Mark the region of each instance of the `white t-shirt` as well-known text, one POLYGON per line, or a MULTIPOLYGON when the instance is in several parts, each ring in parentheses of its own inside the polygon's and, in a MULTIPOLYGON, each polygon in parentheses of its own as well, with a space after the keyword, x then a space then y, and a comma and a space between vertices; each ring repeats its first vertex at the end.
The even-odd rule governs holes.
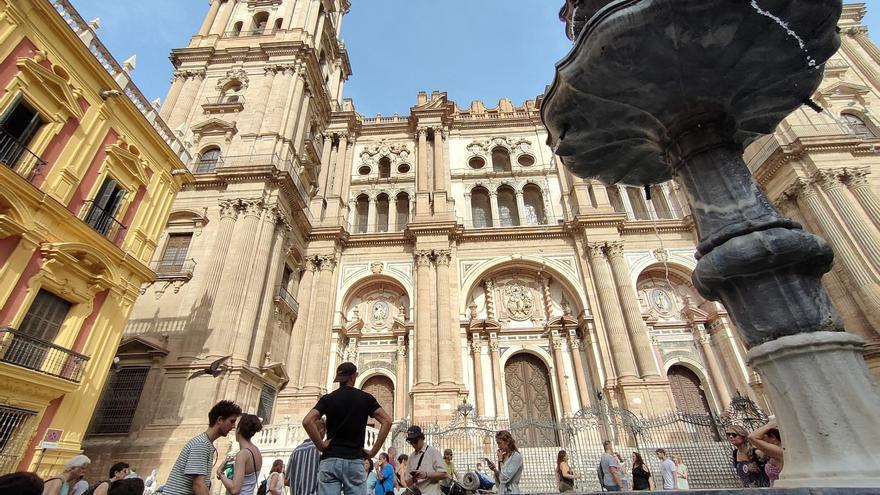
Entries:
MULTIPOLYGON (((408 465, 408 471, 439 472, 446 472, 446 465, 442 455, 439 450, 431 446, 425 445, 422 450, 414 452, 409 458, 408 465), (424 455, 424 460, 420 461, 424 455)), ((416 485, 423 495, 442 495, 442 491, 438 480, 419 480, 416 485)))
POLYGON ((663 484, 663 490, 669 490, 673 489, 675 485, 674 481, 676 469, 675 463, 671 459, 667 458, 660 463, 660 469, 662 474, 663 484))

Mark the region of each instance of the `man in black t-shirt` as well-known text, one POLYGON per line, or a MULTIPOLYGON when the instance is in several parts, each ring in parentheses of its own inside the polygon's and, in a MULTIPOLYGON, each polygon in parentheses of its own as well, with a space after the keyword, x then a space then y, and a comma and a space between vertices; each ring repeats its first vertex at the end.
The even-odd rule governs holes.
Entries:
POLYGON ((392 420, 372 395, 354 387, 358 373, 355 364, 348 362, 338 365, 334 381, 340 383, 340 388, 321 397, 316 404, 303 420, 303 425, 308 435, 322 454, 318 474, 319 483, 318 495, 363 495, 367 476, 363 464, 363 459, 375 457, 381 448, 391 428, 392 420), (367 420, 371 417, 380 423, 380 430, 371 450, 364 449, 367 420), (323 439, 319 432, 317 423, 321 416, 326 416, 327 441, 323 439))

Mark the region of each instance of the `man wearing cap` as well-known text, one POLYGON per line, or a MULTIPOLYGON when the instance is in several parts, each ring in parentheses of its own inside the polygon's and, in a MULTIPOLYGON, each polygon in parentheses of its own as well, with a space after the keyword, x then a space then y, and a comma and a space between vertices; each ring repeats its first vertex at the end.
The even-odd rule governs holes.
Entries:
POLYGON ((416 486, 420 491, 422 495, 442 495, 440 482, 449 477, 443 457, 439 450, 426 444, 424 434, 419 426, 413 425, 407 429, 406 441, 413 447, 414 451, 408 460, 409 478, 405 481, 408 487, 416 486))
POLYGON ((335 381, 341 384, 338 389, 321 397, 315 406, 304 418, 302 424, 308 435, 317 448, 322 453, 318 471, 318 495, 363 495, 366 490, 366 474, 363 463, 364 458, 374 458, 381 448, 391 428, 392 420, 372 395, 354 387, 358 373, 355 364, 345 361, 337 367, 335 381), (371 417, 380 423, 380 430, 371 450, 364 450, 367 420, 371 417), (322 416, 326 417, 327 441, 320 433, 317 422, 322 416))

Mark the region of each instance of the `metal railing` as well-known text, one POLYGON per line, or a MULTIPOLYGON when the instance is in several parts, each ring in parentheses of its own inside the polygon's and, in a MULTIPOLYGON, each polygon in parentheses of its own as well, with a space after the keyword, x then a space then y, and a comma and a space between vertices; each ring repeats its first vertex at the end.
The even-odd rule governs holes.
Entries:
POLYGON ((275 300, 283 302, 288 308, 292 312, 297 315, 299 314, 299 304, 297 300, 283 286, 277 286, 276 291, 275 300))
POLYGON ((31 336, 9 327, 0 327, 0 361, 77 383, 81 380, 86 363, 89 357, 46 341, 31 336))
POLYGON ((24 144, 20 142, 13 136, 4 130, 0 128, 0 163, 11 169, 31 183, 40 174, 42 167, 47 163, 34 153, 24 144))
POLYGON ((31 437, 37 412, 24 409, 0 403, 0 473, 4 474, 14 472, 21 455, 24 451, 28 444, 28 439, 31 437))
POLYGON ((245 96, 238 94, 231 95, 222 95, 213 97, 209 97, 205 98, 205 105, 243 105, 245 102, 245 96))
POLYGON ((180 277, 191 278, 194 272, 196 265, 195 259, 187 259, 182 261, 176 260, 159 260, 151 262, 151 269, 161 278, 176 278, 180 277))
POLYGON ((190 167, 193 174, 202 174, 213 173, 218 167, 222 167, 224 163, 224 157, 221 156, 215 159, 205 159, 201 158, 193 161, 190 167))
POLYGON ((113 214, 99 206, 94 201, 90 200, 84 202, 81 219, 94 230, 106 238, 113 243, 118 245, 125 235, 127 227, 114 218, 113 214))
POLYGON ((228 38, 242 37, 255 36, 260 36, 274 34, 280 29, 271 27, 266 27, 262 29, 238 30, 227 31, 223 33, 223 37, 228 38))

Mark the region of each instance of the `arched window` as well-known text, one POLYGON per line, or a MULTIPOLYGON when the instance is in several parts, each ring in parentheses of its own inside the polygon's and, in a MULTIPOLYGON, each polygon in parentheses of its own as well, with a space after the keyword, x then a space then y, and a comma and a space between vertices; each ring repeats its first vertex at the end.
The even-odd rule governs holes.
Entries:
POLYGON ((390 178, 391 168, 391 163, 389 157, 384 157, 380 159, 378 164, 379 176, 380 179, 385 179, 390 178))
POLYGON ((541 190, 537 185, 529 184, 523 188, 523 196, 525 208, 526 220, 528 225, 548 224, 545 212, 543 197, 541 190))
POLYGON ((199 157, 196 168, 195 173, 210 173, 214 171, 221 156, 221 152, 219 147, 209 147, 204 150, 199 157))
POLYGON ((488 191, 484 188, 478 187, 472 190, 471 197, 471 209, 472 223, 474 228, 492 227, 493 223, 492 218, 491 203, 488 191))
POLYGON ((520 226, 519 215, 515 192, 510 186, 503 186, 498 189, 497 198, 498 205, 500 226, 505 227, 516 226, 520 226))
POLYGON ((843 121, 849 128, 851 132, 857 136, 871 138, 875 137, 874 133, 864 120, 859 116, 849 113, 842 113, 841 117, 843 121))
POLYGON ((356 218, 355 233, 366 233, 368 230, 369 204, 369 199, 367 195, 363 194, 358 196, 356 204, 356 218))
POLYGON ((401 231, 405 230, 408 223, 409 223, 410 207, 410 199, 408 193, 402 192, 396 196, 396 205, 397 221, 396 230, 401 231))
POLYGON ((378 196, 376 200, 376 221, 377 223, 376 232, 387 232, 389 225, 389 199, 388 195, 383 193, 378 196))
POLYGON ((277 18, 274 23, 274 28, 275 30, 279 30, 282 29, 283 22, 283 18, 277 18))
POLYGON ((511 165, 509 152, 505 148, 497 147, 492 150, 492 164, 494 172, 511 172, 511 165))
POLYGON ((256 13, 253 17, 253 28, 254 34, 262 34, 267 26, 269 17, 269 13, 264 11, 256 13))
POLYGON ((226 84, 221 92, 220 100, 219 103, 237 103, 240 99, 240 93, 242 89, 242 84, 238 81, 231 81, 226 84))
POLYGON ((243 28, 243 22, 241 21, 237 21, 239 22, 234 23, 232 31, 232 36, 238 36, 240 35, 243 28))

